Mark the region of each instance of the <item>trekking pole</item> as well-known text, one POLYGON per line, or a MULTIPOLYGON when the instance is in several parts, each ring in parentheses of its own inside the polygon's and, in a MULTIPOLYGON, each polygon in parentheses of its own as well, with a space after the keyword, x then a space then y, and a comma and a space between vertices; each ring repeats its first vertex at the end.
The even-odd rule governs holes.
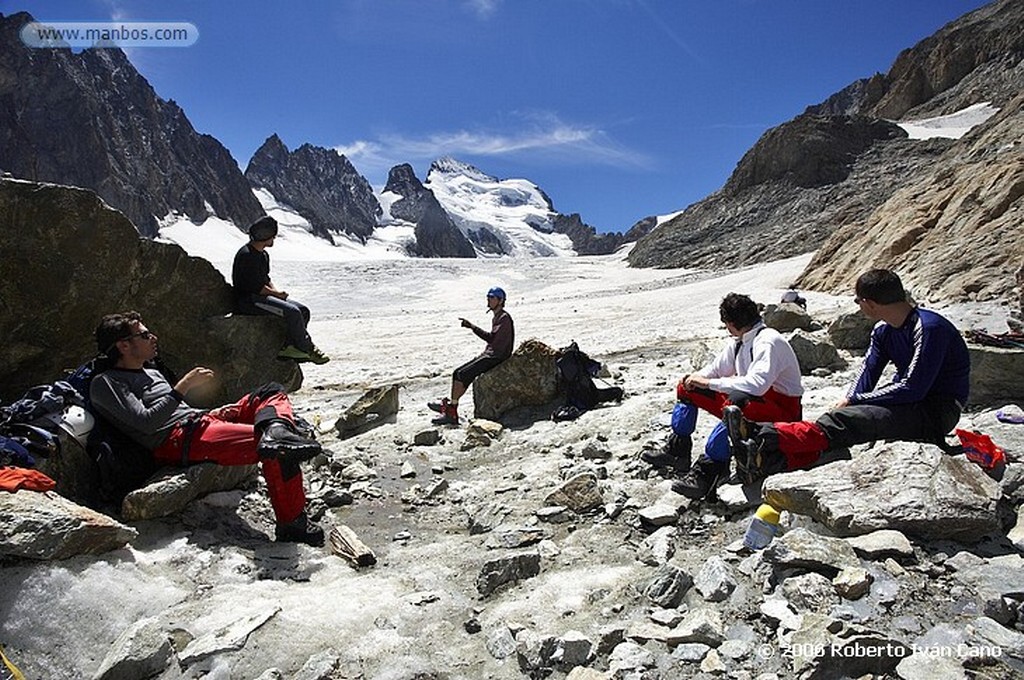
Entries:
POLYGON ((0 647, 0 660, 3 664, 10 672, 10 676, 5 676, 3 680, 26 680, 25 676, 22 673, 6 656, 3 651, 2 647, 0 647))

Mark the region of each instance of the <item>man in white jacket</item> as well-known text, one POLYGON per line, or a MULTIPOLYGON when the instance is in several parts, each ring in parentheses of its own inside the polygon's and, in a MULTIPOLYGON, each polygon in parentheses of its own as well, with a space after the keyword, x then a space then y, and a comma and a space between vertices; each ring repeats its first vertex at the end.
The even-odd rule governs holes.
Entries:
MULTIPOLYGON (((720 317, 732 339, 713 361, 697 372, 684 376, 677 385, 677 406, 673 416, 673 432, 669 445, 661 452, 647 451, 642 457, 651 464, 685 469, 689 462, 698 410, 703 410, 721 419, 725 406, 734 405, 740 407, 745 417, 755 421, 796 421, 802 418, 801 399, 803 392, 798 361, 789 343, 775 330, 765 326, 757 306, 748 296, 730 293, 720 303, 720 317)), ((730 461, 728 438, 725 426, 720 422, 708 438, 704 453, 683 477, 673 483, 672 490, 692 499, 706 498, 729 473, 730 461)))

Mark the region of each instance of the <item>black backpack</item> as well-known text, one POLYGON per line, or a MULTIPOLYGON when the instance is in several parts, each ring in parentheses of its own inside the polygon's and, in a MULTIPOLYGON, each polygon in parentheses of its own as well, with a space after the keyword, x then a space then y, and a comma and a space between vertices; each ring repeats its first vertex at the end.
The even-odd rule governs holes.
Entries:
POLYGON ((608 401, 621 401, 623 394, 621 387, 598 388, 592 379, 600 370, 601 364, 580 350, 577 343, 573 341, 569 346, 561 349, 555 363, 559 373, 561 390, 565 393, 566 404, 551 415, 553 420, 571 420, 600 403, 608 401))
MULTIPOLYGON (((87 438, 86 451, 97 465, 100 485, 99 494, 103 501, 119 505, 126 494, 141 487, 158 469, 149 450, 125 434, 92 407, 90 396, 91 381, 98 375, 114 365, 107 356, 99 355, 78 367, 65 378, 83 397, 85 409, 93 416, 95 423, 87 438)), ((157 359, 148 365, 160 371, 173 386, 178 380, 163 363, 157 359)))

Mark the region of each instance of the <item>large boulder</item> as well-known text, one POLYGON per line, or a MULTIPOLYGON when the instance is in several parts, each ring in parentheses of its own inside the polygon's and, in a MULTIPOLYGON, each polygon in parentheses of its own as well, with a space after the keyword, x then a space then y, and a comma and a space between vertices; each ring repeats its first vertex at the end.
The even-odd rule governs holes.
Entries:
POLYGON ((558 396, 558 372, 555 363, 557 351, 536 339, 530 339, 521 344, 509 359, 475 380, 473 387, 474 411, 476 417, 496 421, 504 414, 517 408, 547 406, 558 396))
POLYGON ((792 302, 784 302, 779 304, 768 304, 762 312, 762 317, 766 325, 782 333, 793 331, 799 329, 807 331, 813 331, 819 327, 804 307, 792 302))
POLYGON ((169 516, 183 509, 194 500, 211 493, 239 488, 257 476, 257 465, 241 465, 227 466, 210 463, 202 463, 182 468, 167 468, 160 472, 145 486, 129 493, 122 502, 121 515, 125 520, 134 521, 169 516))
POLYGON ((865 350, 870 344, 871 333, 876 322, 865 315, 859 309, 842 312, 828 327, 828 334, 834 346, 839 349, 852 350, 865 350))
POLYGON ((999 406, 1021 400, 1022 395, 1021 385, 1024 385, 1024 350, 992 347, 969 344, 971 370, 969 403, 975 406, 999 406))
POLYGON ((0 556, 48 560, 64 559, 81 554, 99 554, 123 547, 137 536, 137 531, 116 521, 108 516, 79 505, 52 492, 19 491, 15 493, 0 493, 0 556))
POLYGON ((802 330, 794 330, 787 339, 797 358, 801 374, 810 375, 815 369, 840 370, 846 368, 847 362, 839 354, 836 348, 831 344, 827 338, 808 333, 802 330))
POLYGON ((288 391, 300 387, 303 376, 294 362, 279 362, 274 358, 284 340, 283 324, 276 318, 226 316, 232 309, 231 288, 208 261, 187 255, 179 246, 141 239, 131 222, 88 190, 0 178, 0 279, 5 285, 0 308, 0 328, 4 328, 5 340, 0 346, 0 401, 14 401, 33 385, 52 382, 96 353, 93 334, 102 314, 131 309, 141 312, 148 327, 159 335, 162 355, 171 368, 181 373, 198 364, 214 369, 220 381, 205 396, 205 406, 233 400, 265 381, 280 382, 288 391))
POLYGON ((839 461, 815 469, 775 475, 767 479, 763 488, 765 501, 777 508, 809 516, 822 523, 838 536, 853 536, 891 528, 920 538, 976 541, 987 533, 1000 530, 997 506, 1000 496, 1000 485, 983 473, 981 469, 961 456, 953 457, 945 454, 935 445, 899 442, 880 446, 849 461, 839 461))

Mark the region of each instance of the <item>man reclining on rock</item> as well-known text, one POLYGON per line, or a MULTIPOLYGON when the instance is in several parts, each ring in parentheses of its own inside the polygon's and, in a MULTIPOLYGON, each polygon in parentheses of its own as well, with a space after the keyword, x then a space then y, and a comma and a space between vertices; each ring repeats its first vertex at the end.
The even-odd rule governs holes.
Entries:
POLYGON ((276 521, 275 540, 324 545, 324 531, 306 516, 302 474, 298 464, 321 452, 320 444, 295 432, 292 406, 281 385, 270 383, 248 394, 236 402, 207 412, 187 405, 188 392, 210 382, 214 372, 204 367, 194 367, 172 387, 157 369, 146 366, 158 354, 157 335, 145 327, 137 311, 104 316, 95 332, 98 348, 114 365, 93 378, 89 390, 92 407, 112 424, 152 453, 154 461, 160 465, 183 466, 191 463, 210 462, 222 465, 248 465, 260 462, 276 521))
POLYGON ((877 320, 859 378, 842 401, 816 421, 756 423, 749 420, 735 407, 725 407, 723 416, 738 463, 742 461, 750 482, 774 473, 811 466, 824 451, 879 440, 921 441, 944 445, 946 436, 956 425, 969 395, 969 356, 965 341, 952 323, 937 313, 910 304, 900 278, 892 271, 876 268, 861 275, 855 284, 856 300, 865 316, 877 320), (884 369, 891 362, 895 367, 895 376, 890 384, 878 386, 884 369))

